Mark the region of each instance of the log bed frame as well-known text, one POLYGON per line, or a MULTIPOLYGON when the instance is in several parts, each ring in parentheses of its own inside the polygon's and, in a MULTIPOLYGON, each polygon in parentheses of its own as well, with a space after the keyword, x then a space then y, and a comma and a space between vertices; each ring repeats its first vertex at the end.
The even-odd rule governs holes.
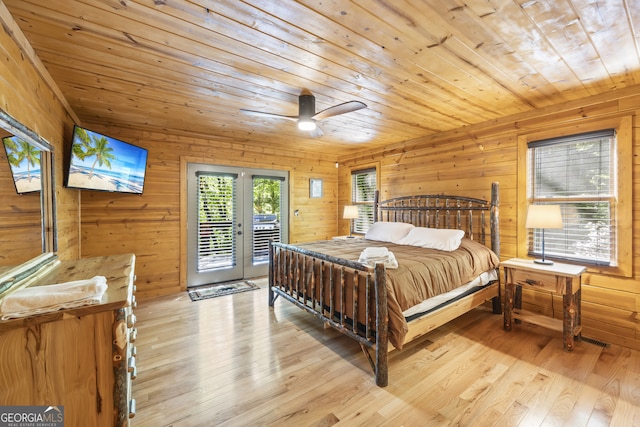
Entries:
MULTIPOLYGON (((388 384, 388 353, 391 349, 388 340, 388 317, 386 275, 384 265, 378 264, 372 269, 357 262, 343 259, 311 251, 288 244, 271 242, 269 248, 269 306, 273 308, 276 298, 280 296, 321 319, 327 325, 358 341, 374 372, 377 386, 383 387, 388 384), (353 312, 357 312, 359 303, 365 306, 367 323, 359 326, 344 315, 345 285, 349 280, 353 283, 365 283, 365 302, 358 301, 358 285, 352 287, 353 312), (316 291, 316 285, 327 281, 322 275, 329 270, 328 291, 325 286, 316 291), (334 303, 337 295, 340 303, 337 308, 334 303), (368 303, 374 296, 375 304, 368 303)), ((499 228, 499 183, 493 183, 491 190, 491 203, 481 199, 466 197, 437 195, 406 196, 379 202, 377 191, 374 204, 374 221, 393 221, 408 222, 417 226, 437 228, 457 228, 465 231, 465 236, 486 245, 486 216, 490 216, 490 247, 499 257, 500 253, 499 228)), ((409 330, 404 342, 411 341, 492 299, 494 313, 501 313, 500 280, 496 280, 476 291, 408 322, 409 330)))

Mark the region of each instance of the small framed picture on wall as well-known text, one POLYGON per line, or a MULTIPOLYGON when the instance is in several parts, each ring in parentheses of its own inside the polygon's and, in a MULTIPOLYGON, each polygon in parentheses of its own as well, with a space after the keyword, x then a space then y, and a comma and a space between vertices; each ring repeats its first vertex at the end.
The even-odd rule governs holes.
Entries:
POLYGON ((322 179, 315 179, 311 178, 310 181, 310 198, 322 198, 323 194, 323 183, 322 179))

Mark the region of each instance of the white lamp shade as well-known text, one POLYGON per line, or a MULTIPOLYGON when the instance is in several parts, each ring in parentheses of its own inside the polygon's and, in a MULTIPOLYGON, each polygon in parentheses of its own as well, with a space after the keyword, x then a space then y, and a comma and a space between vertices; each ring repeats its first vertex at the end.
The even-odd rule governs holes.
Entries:
POLYGON ((353 205, 348 205, 344 207, 343 218, 344 219, 354 219, 358 218, 358 210, 357 206, 353 205))
POLYGON ((559 205, 529 205, 525 227, 528 228, 557 229, 562 228, 563 226, 561 210, 559 205))

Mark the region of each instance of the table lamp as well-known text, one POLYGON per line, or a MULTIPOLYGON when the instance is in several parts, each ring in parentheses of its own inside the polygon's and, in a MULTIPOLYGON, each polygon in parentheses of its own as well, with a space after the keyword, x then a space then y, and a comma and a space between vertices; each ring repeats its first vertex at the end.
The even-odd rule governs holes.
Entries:
POLYGON ((357 218, 359 217, 358 208, 357 206, 353 205, 348 205, 344 207, 343 218, 344 219, 349 219, 350 221, 349 236, 347 237, 352 238, 353 238, 352 234, 352 220, 357 218))
POLYGON ((563 227, 561 210, 559 205, 529 205, 525 227, 528 228, 538 228, 542 229, 542 259, 537 259, 533 261, 539 264, 552 265, 553 261, 545 260, 545 240, 544 229, 560 229, 563 227))

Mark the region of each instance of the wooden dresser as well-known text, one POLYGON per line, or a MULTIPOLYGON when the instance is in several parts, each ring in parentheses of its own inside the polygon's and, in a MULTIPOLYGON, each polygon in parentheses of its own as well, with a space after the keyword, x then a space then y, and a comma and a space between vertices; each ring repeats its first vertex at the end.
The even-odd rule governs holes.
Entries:
POLYGON ((134 342, 136 335, 134 308, 135 255, 127 254, 59 262, 37 279, 31 286, 44 285, 91 278, 97 275, 106 276, 108 288, 100 304, 18 319, 0 321, 0 406, 64 406, 65 426, 128 426, 130 418, 135 415, 135 401, 131 395, 131 381, 136 375, 134 342))

